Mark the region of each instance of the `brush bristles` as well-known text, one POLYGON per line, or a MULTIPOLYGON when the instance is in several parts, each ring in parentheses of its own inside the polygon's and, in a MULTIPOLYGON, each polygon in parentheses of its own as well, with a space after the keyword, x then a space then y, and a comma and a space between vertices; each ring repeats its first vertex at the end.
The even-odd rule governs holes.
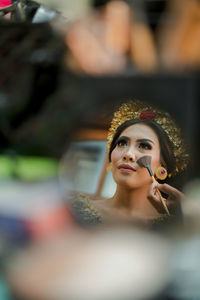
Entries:
POLYGON ((151 161, 152 157, 147 155, 145 156, 144 156, 138 159, 137 162, 140 167, 142 167, 146 168, 151 165, 151 161))
POLYGON ((153 174, 151 168, 151 161, 152 157, 150 156, 145 156, 141 157, 141 158, 137 160, 138 165, 141 167, 147 168, 148 171, 151 177, 152 176, 153 178, 153 174))

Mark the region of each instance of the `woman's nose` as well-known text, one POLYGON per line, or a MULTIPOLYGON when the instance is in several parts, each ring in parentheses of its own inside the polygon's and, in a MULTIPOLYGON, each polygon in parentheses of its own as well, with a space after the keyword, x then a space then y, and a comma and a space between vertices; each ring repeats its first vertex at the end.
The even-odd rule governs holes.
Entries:
POLYGON ((129 161, 134 162, 136 158, 135 153, 133 150, 131 150, 127 151, 125 154, 124 152, 123 159, 125 161, 129 161))

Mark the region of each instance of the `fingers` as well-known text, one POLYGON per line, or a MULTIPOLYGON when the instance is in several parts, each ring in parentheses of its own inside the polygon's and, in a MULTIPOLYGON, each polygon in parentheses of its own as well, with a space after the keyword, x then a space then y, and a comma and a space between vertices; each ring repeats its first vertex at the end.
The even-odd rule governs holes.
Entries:
MULTIPOLYGON (((151 184, 147 197, 155 208, 161 213, 165 212, 165 210, 161 201, 160 195, 159 195, 158 191, 157 182, 155 182, 151 184)), ((163 200, 166 202, 166 199, 163 200)))
POLYGON ((184 194, 175 188, 165 183, 166 184, 160 184, 157 182, 155 182, 151 184, 148 195, 148 198, 151 202, 157 209, 157 210, 161 212, 163 210, 163 206, 161 203, 160 197, 159 197, 157 192, 155 191, 158 189, 162 192, 169 196, 168 197, 167 199, 163 198, 167 206, 170 210, 170 214, 176 215, 178 216, 182 215, 181 201, 184 197, 184 194))
POLYGON ((157 185, 156 183, 152 183, 151 185, 147 196, 149 200, 154 200, 158 202, 159 200, 159 196, 156 189, 157 189, 157 185))
POLYGON ((167 184, 166 183, 162 184, 157 183, 157 188, 162 192, 166 193, 169 197, 169 201, 172 200, 176 201, 177 200, 181 200, 184 196, 184 194, 175 188, 167 184))

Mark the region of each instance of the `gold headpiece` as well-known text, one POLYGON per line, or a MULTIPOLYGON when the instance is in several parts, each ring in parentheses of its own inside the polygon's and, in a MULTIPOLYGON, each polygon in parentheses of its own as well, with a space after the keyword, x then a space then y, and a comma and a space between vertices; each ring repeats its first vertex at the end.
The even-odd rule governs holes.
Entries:
POLYGON ((173 146, 173 151, 175 159, 175 171, 170 175, 174 176, 178 173, 184 170, 188 164, 189 156, 186 152, 183 141, 181 137, 180 130, 175 122, 168 113, 157 109, 154 107, 144 102, 138 100, 130 101, 121 105, 121 106, 114 114, 108 134, 108 148, 109 150, 115 133, 118 127, 125 122, 132 119, 149 120, 155 121, 157 123, 162 127, 168 136, 173 146))

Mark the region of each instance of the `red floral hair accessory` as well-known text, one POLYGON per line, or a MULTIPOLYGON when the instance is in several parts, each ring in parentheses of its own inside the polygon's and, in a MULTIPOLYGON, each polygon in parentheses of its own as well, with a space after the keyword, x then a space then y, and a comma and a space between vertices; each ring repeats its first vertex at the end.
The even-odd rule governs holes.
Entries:
POLYGON ((147 110, 146 110, 142 112, 141 113, 139 117, 139 119, 143 121, 148 120, 154 121, 156 116, 155 112, 149 109, 147 110))

